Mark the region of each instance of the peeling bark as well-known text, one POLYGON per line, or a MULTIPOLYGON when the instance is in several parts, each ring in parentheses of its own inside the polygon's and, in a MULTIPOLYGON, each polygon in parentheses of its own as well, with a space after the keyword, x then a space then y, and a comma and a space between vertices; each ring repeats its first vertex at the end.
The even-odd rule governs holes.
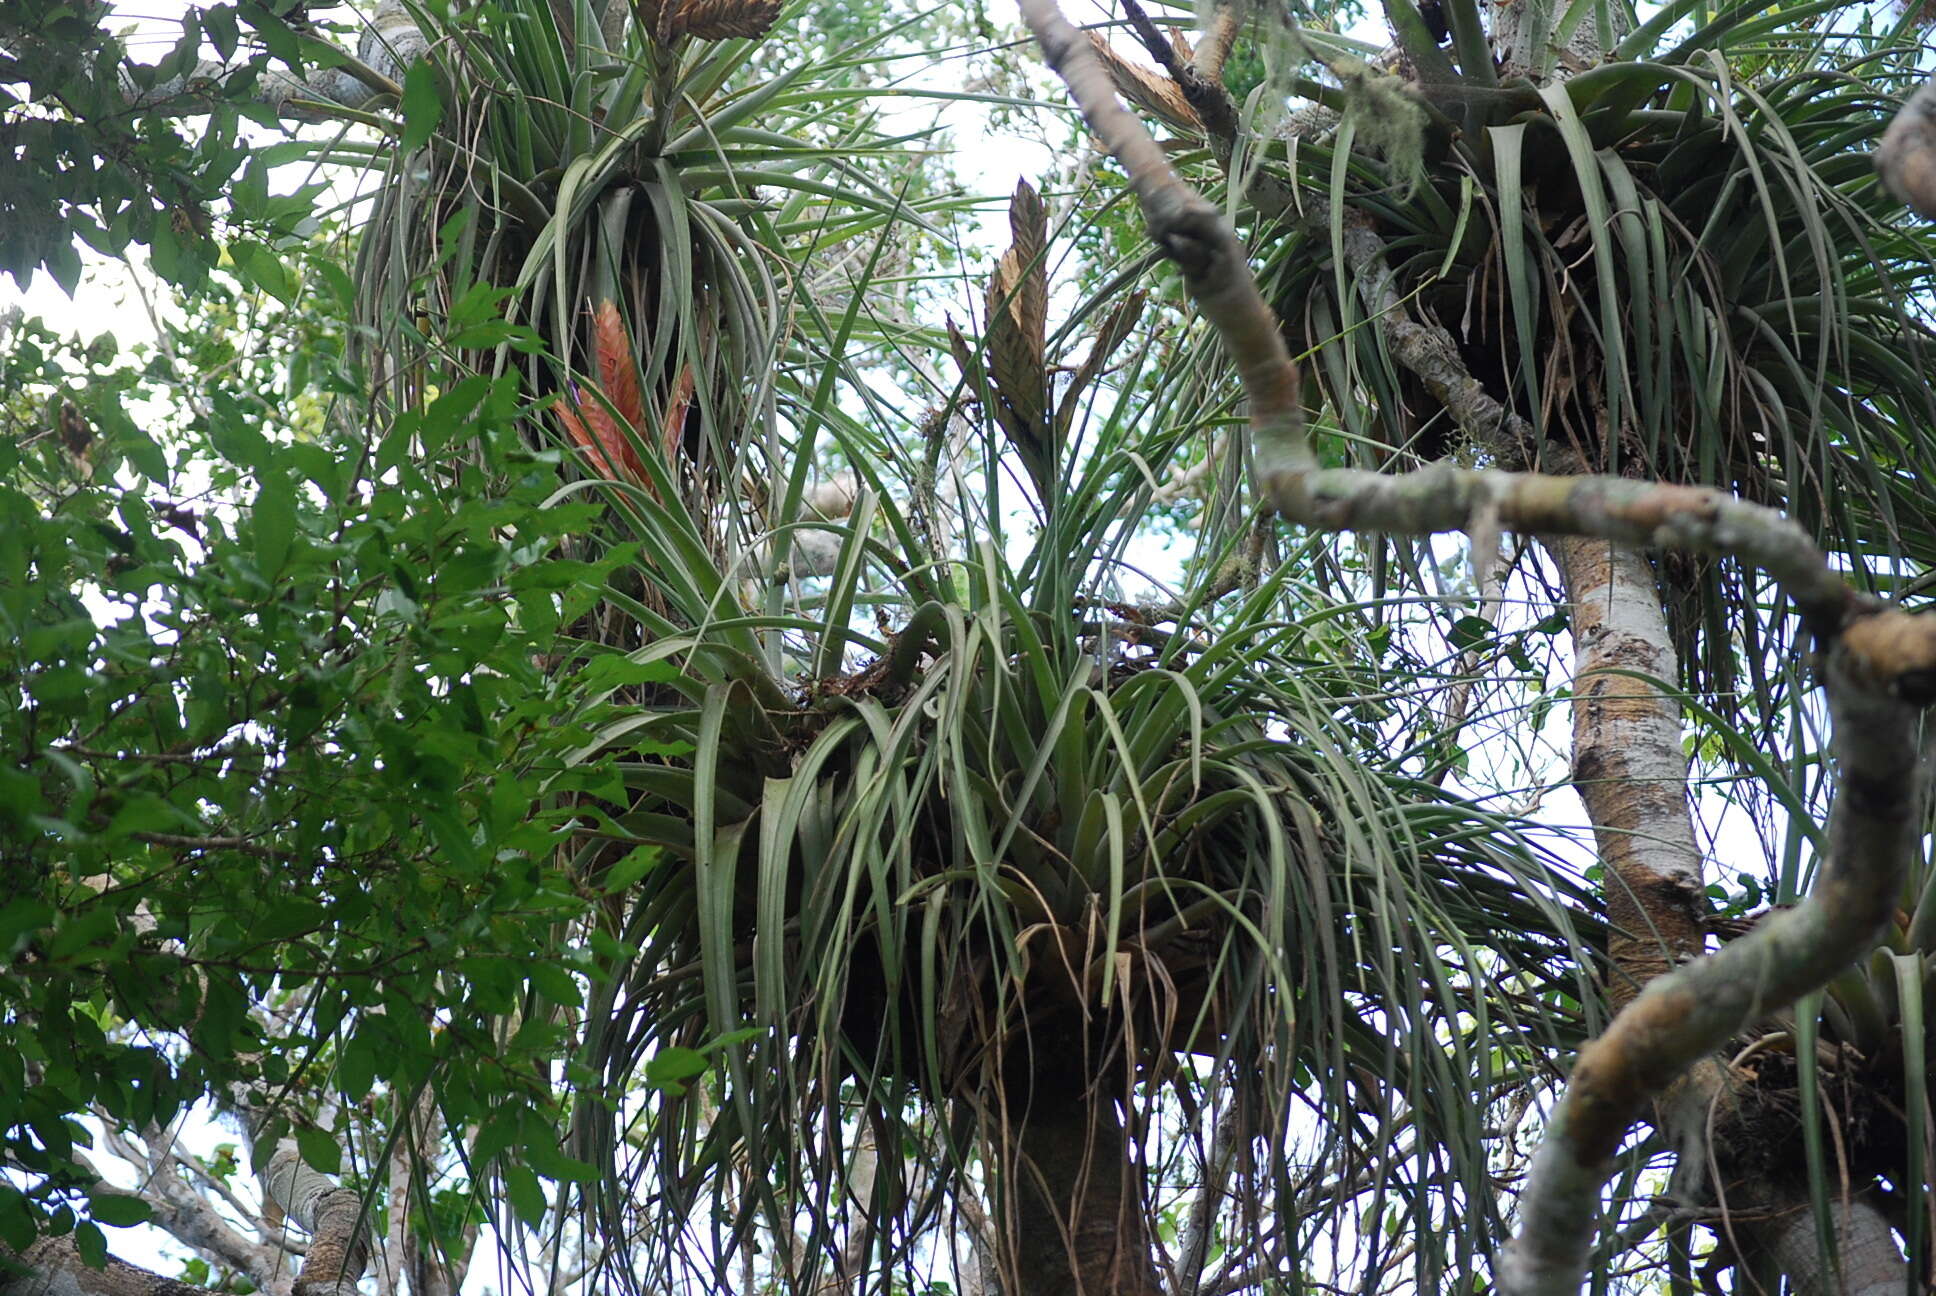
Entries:
POLYGON ((959 1182, 954 1204, 956 1214, 948 1223, 948 1253, 954 1258, 961 1296, 999 1296, 1001 1289, 1001 1264, 995 1229, 984 1206, 979 1187, 964 1177, 959 1182))
POLYGON ((1883 610, 1854 621, 1829 644, 1824 669, 1840 775, 1830 822, 1828 847, 1814 890, 1800 907, 1772 915, 1746 937, 1652 982, 1582 1054, 1538 1152, 1521 1201, 1521 1229, 1501 1261, 1499 1287, 1511 1296, 1543 1296, 1576 1291, 1583 1272, 1600 1191, 1627 1127, 1650 1099, 1748 1023, 1822 985, 1855 957, 1869 950, 1894 912, 1909 859, 1919 849, 1923 772, 1918 743, 1921 708, 1931 702, 1936 671, 1936 621, 1883 610))
POLYGON ((0 1296, 207 1296, 208 1289, 160 1275, 109 1256, 103 1269, 89 1268, 81 1257, 70 1234, 56 1238, 44 1238, 29 1246, 24 1254, 16 1254, 0 1243, 0 1260, 23 1264, 27 1272, 15 1274, 0 1270, 0 1296))
MULTIPOLYGON (((1652 563, 1640 550, 1595 539, 1563 536, 1545 545, 1560 564, 1569 601, 1574 654, 1572 779, 1595 835, 1596 853, 1604 868, 1603 893, 1609 932, 1607 1000, 1616 1014, 1646 985, 1704 950, 1704 861, 1695 838, 1679 704, 1651 680, 1674 682, 1679 673, 1652 563)), ((1727 1082, 1726 1069, 1710 1059, 1669 1084, 1654 1107, 1652 1121, 1677 1153, 1676 1190, 1695 1194, 1708 1161, 1707 1133, 1715 1099, 1727 1082)), ((1579 468, 1576 455, 1562 466, 1579 468)))
POLYGON ((1658 686, 1634 675, 1672 683, 1678 671, 1650 560, 1636 549, 1587 538, 1565 537, 1550 544, 1560 561, 1571 605, 1575 652, 1572 779, 1588 813, 1605 873, 1605 904, 1611 926, 1609 1000, 1617 1012, 1649 981, 1702 951, 1703 943, 1704 877, 1686 791, 1688 768, 1679 705, 1658 686))
MULTIPOLYGON (((1522 1, 1489 5, 1492 43, 1498 55, 1500 77, 1507 80, 1523 77, 1539 81, 1560 78, 1598 65, 1605 55, 1592 8, 1575 15, 1576 25, 1559 40, 1552 24, 1566 13, 1566 5, 1530 5, 1522 1)), ((1617 20, 1624 16, 1619 6, 1606 6, 1610 17, 1617 20)), ((1611 33, 1616 40, 1626 32, 1622 21, 1611 33)))
POLYGON ((1171 1296, 1200 1296, 1204 1286, 1206 1265, 1216 1216, 1226 1201, 1229 1179, 1246 1136, 1243 1106, 1234 1093, 1214 1123, 1211 1141, 1204 1155, 1197 1199, 1178 1233, 1178 1257, 1171 1283, 1171 1296))

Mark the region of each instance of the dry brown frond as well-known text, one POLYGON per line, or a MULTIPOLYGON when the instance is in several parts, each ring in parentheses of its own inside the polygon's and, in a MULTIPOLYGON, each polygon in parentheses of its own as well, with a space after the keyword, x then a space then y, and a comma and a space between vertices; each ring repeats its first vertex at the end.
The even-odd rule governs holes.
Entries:
POLYGON ((1172 52, 1179 65, 1187 67, 1193 64, 1196 56, 1193 46, 1181 28, 1174 26, 1170 26, 1166 29, 1172 52))
POLYGON ((670 41, 686 35, 701 40, 720 40, 732 38, 759 38, 769 30, 781 12, 784 0, 675 0, 663 11, 658 26, 661 38, 670 41))
POLYGON ((1086 34, 1117 92, 1133 104, 1147 111, 1174 129, 1196 133, 1202 133, 1202 123, 1176 84, 1153 70, 1131 63, 1113 50, 1105 39, 1093 32, 1086 34))
POLYGON ((676 468, 689 414, 695 394, 695 376, 692 363, 683 366, 667 404, 664 421, 662 446, 667 464, 676 468))
POLYGON ((1055 411, 1055 426, 1059 440, 1067 432, 1085 390, 1104 370, 1113 354, 1129 336, 1142 314, 1147 296, 1146 290, 1137 290, 1118 302, 1099 329, 1092 348, 1062 396, 1055 411))
POLYGON ((1018 183, 1010 208, 1012 243, 998 263, 987 289, 988 320, 986 346, 991 376, 1000 399, 997 415, 1012 441, 1025 451, 1040 450, 1047 404, 1047 380, 1044 355, 1047 302, 1047 209, 1037 192, 1025 181, 1018 183))
POLYGON ((974 399, 980 400, 982 380, 981 367, 974 351, 950 315, 946 319, 946 328, 952 353, 974 399))

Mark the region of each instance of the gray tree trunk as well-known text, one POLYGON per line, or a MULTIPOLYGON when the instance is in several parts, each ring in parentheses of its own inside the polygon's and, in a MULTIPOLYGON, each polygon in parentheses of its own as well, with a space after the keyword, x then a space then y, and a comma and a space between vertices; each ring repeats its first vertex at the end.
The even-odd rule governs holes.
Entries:
POLYGON ((1778 1198, 1767 1205, 1771 1221, 1738 1231, 1738 1241, 1743 1247, 1760 1249, 1773 1260, 1791 1284, 1795 1296, 1898 1296, 1907 1291, 1907 1263, 1883 1214, 1868 1200, 1859 1196, 1845 1204, 1837 1201, 1829 1210, 1835 1227, 1838 1265, 1823 1253, 1815 1215, 1805 1194, 1792 1194, 1788 1200, 1778 1198))

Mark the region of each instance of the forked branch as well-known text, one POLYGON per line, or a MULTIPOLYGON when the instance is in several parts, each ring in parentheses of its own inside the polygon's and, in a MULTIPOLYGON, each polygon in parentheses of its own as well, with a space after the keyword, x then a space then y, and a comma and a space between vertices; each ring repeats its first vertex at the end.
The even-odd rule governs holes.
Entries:
POLYGON ((1733 556, 1776 577, 1816 635, 1836 738, 1836 787, 1826 856, 1810 899, 1718 952, 1655 979, 1582 1054, 1537 1155, 1520 1204, 1520 1232, 1497 1263, 1497 1282, 1504 1296, 1572 1296, 1584 1275, 1599 1196, 1627 1130, 1671 1080, 1754 1020, 1817 988, 1871 949, 1894 905, 1919 840, 1920 713, 1936 700, 1936 617, 1913 616, 1852 590, 1802 528, 1777 512, 1713 490, 1606 477, 1463 471, 1440 465, 1405 475, 1317 469, 1300 417, 1298 373, 1250 271, 1243 247, 1221 213, 1183 182, 1136 118, 1121 107, 1088 41, 1064 18, 1055 0, 1022 0, 1022 10, 1050 66, 1062 76, 1092 130, 1124 167, 1156 244, 1178 264, 1193 299, 1235 362, 1247 398, 1261 489, 1285 520, 1323 529, 1414 534, 1502 529, 1733 556))
POLYGON ((1280 458, 1301 468, 1312 466, 1302 427, 1298 371, 1278 331, 1276 318, 1258 290, 1236 235, 1217 208, 1183 182, 1148 132, 1117 100, 1108 75, 1085 38, 1064 18, 1054 0, 1024 0, 1022 10, 1049 64, 1066 82, 1091 129, 1124 167, 1154 242, 1180 269, 1193 300, 1212 323, 1237 368, 1250 405, 1250 421, 1259 445, 1277 446, 1280 458))

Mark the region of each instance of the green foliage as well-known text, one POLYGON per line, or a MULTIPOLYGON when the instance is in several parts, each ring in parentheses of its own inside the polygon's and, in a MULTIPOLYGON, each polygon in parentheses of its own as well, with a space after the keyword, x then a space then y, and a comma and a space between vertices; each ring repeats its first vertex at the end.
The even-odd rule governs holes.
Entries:
MULTIPOLYGON (((1301 86, 1347 110, 1334 134, 1267 146, 1266 168, 1323 197, 1327 220, 1306 220, 1264 245, 1266 290, 1302 341, 1345 438, 1339 451, 1375 464, 1468 455, 1533 463, 1563 445, 1599 470, 1718 485, 1793 512, 1828 546, 1867 556, 1857 570, 1884 573, 1892 562, 1928 563, 1933 528, 1914 484, 1930 473, 1926 440, 1912 433, 1934 414, 1926 371, 1934 340, 1924 304, 1933 266, 1921 235, 1898 227, 1902 207, 1881 188, 1867 158, 1890 114, 1878 109, 1921 79, 1919 45, 1906 34, 1846 25, 1809 32, 1820 7, 1740 4, 1676 29, 1687 8, 1672 7, 1625 38, 1609 61, 1549 85, 1497 84, 1491 55, 1464 63, 1457 41, 1415 91, 1427 112, 1424 183, 1413 186, 1410 156, 1364 136, 1346 60, 1329 60, 1348 89, 1301 86), (1469 372, 1533 430, 1522 444, 1502 428, 1472 444, 1393 354, 1375 321, 1395 311, 1446 325, 1469 372), (1347 249, 1347 228, 1362 218, 1386 250, 1374 265, 1347 249)), ((1763 647, 1781 655, 1787 641, 1779 600, 1733 564, 1664 560, 1675 644, 1689 685, 1720 706, 1740 692, 1751 712, 1772 726, 1792 689, 1763 675, 1763 647), (1734 644, 1757 644, 1744 680, 1734 644)), ((1462 0, 1447 6, 1457 30, 1462 0)))
MULTIPOLYGON (((1395 1074, 1432 1076, 1377 1135, 1470 1122, 1492 1084, 1578 1036, 1587 989, 1567 955, 1592 935, 1554 896, 1584 896, 1501 819, 1442 795, 1382 751, 1385 732, 1416 727, 1414 708, 1385 698, 1360 618, 1294 578, 1300 555, 1243 583, 1244 596, 1214 611, 1206 595, 1150 622, 1111 594, 1121 554, 1149 512, 1147 464, 1164 462, 1201 424, 1172 418, 1188 396, 1144 379, 1150 354, 1129 355, 1106 394, 1089 389, 1138 316, 1105 295, 1049 330, 1039 205, 1017 197, 1017 249, 993 278, 990 335, 954 345, 964 390, 914 441, 893 408, 862 421, 833 397, 838 379, 865 390, 867 375, 832 363, 796 399, 788 460, 800 475, 832 446, 863 478, 853 512, 827 524, 775 491, 763 516, 772 534, 824 528, 839 544, 825 578, 785 584, 771 613, 690 543, 697 526, 673 502, 611 484, 657 602, 613 597, 638 624, 637 665, 675 662, 605 742, 579 753, 625 785, 609 806, 611 836, 654 848, 618 935, 637 955, 594 984, 587 1055, 595 1074, 647 1077, 649 1139, 618 1138, 603 1089, 580 1103, 576 1135, 601 1152, 600 1221, 613 1236, 635 1182, 663 1184, 669 1205, 614 1262, 652 1271, 690 1266, 720 1282, 734 1245, 693 1258, 679 1222, 727 1191, 741 1163, 762 1165, 769 1177, 740 1196, 731 1230, 807 1228, 809 1244, 772 1270, 790 1289, 810 1288, 823 1256, 863 1244, 885 1272, 932 1228, 908 1183, 950 1191, 967 1165, 993 1166, 1017 1116, 952 1123, 950 1110, 1023 1111, 1030 1095, 1100 1084, 1152 1124, 1169 1085, 1272 1112, 1301 1092, 1347 1127, 1395 1074), (895 1130, 911 1158, 868 1207, 872 1242, 859 1241, 835 1186, 855 1152, 855 1128, 895 1130), (925 463, 950 415, 972 419, 973 475, 948 510, 925 463), (1127 1049, 1144 1073, 1139 1085, 1090 1067, 1127 1049), (1032 1032, 1070 1044, 1026 1068, 1032 1032), (1547 1014, 1521 1014, 1502 986, 1555 1005, 1547 1014), (708 1084, 690 1084, 715 1046, 722 1062, 708 1084), (1050 389, 1056 355, 1074 380, 1050 389), (1014 478, 1005 447, 1027 443, 1014 478)), ((1483 1218, 1496 1207, 1465 1161, 1412 1170, 1411 1226, 1454 1207, 1483 1218)), ((1294 1219, 1303 1193, 1276 1144, 1241 1161, 1248 1199, 1294 1219)), ((1427 1278, 1477 1259, 1468 1234, 1419 1261, 1427 1278)), ((865 307, 857 295, 842 316, 812 321, 838 357, 865 307)))
MULTIPOLYGON (((464 434, 483 467, 385 453, 403 433, 327 421, 320 432, 284 416, 275 366, 213 365, 214 332, 183 365, 60 342, 30 323, 8 340, 6 384, 17 396, 0 489, 0 730, 6 745, 0 817, 0 1014, 11 1044, 0 1064, 0 1215, 9 1245, 24 1245, 37 1219, 68 1222, 94 1178, 73 1157, 88 1140, 79 1112, 142 1128, 170 1123, 184 1106, 240 1083, 293 1103, 325 1086, 357 1102, 376 1084, 406 1094, 433 1082, 447 1111, 473 1121, 549 1103, 519 1059, 551 1056, 557 1042, 540 1030, 495 1041, 489 1031, 540 992, 563 998, 542 972, 590 971, 600 953, 555 940, 592 898, 553 856, 573 817, 571 798, 605 779, 562 761, 591 731, 557 724, 540 665, 561 620, 596 599, 604 570, 560 554, 591 511, 550 505, 556 458, 527 450, 514 431, 521 410, 509 379, 431 399, 406 425, 429 444, 464 434), (193 376, 200 408, 160 442, 124 413, 149 387, 193 376), (22 424, 56 393, 70 433, 22 424)), ((94 1197, 92 1217, 116 1226, 133 1222, 125 1199, 94 1197)), ((333 1160, 335 1141, 298 1131, 311 1162, 333 1160)))
POLYGON ((46 0, 21 0, 0 10, 0 208, 0 270, 25 285, 43 268, 71 294, 80 278, 83 247, 112 258, 143 246, 160 276, 183 287, 198 287, 219 258, 215 221, 219 207, 238 228, 255 222, 243 198, 263 162, 243 133, 245 124, 275 125, 277 115, 254 94, 260 80, 273 70, 299 72, 320 57, 330 62, 329 47, 254 0, 187 9, 174 47, 157 63, 135 60, 107 28, 110 6, 46 0), (200 62, 204 40, 229 64, 212 76, 200 62), (132 97, 144 110, 129 111, 132 97))

